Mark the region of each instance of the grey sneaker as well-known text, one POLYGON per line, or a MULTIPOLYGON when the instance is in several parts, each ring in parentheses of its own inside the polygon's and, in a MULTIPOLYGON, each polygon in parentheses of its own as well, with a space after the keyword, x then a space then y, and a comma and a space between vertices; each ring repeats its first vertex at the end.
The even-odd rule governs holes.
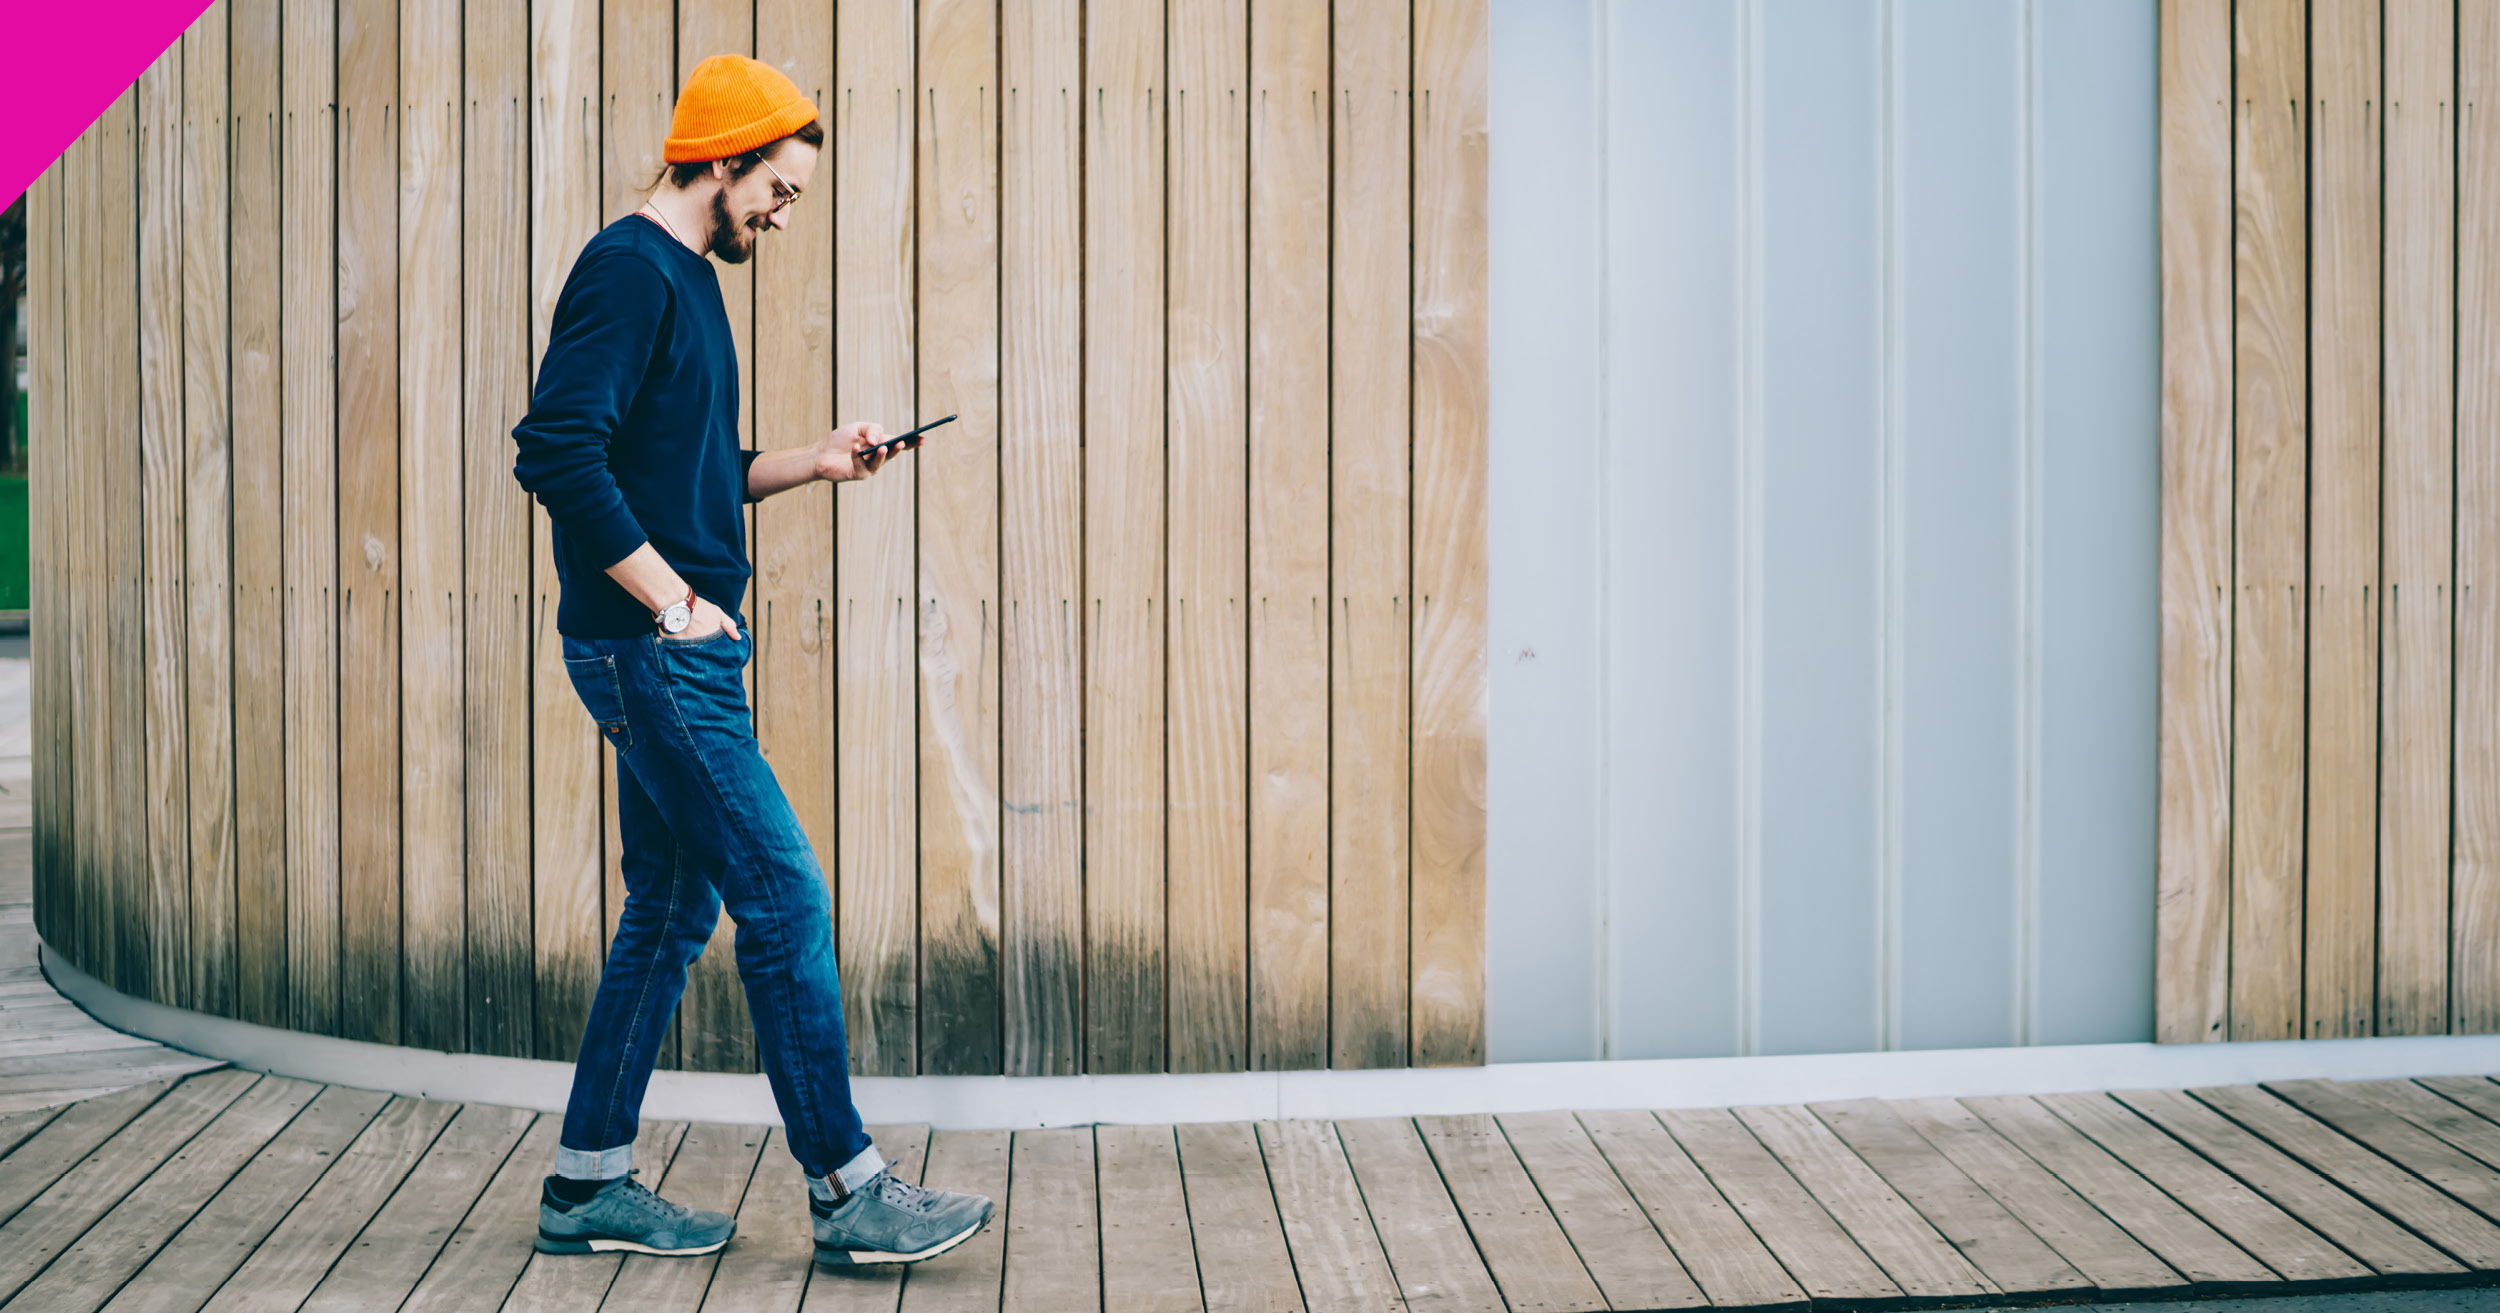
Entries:
POLYGON ((659 1198, 629 1175, 607 1184, 587 1202, 567 1206, 557 1199, 551 1187, 543 1187, 536 1250, 553 1254, 628 1252, 667 1256, 692 1256, 713 1253, 726 1245, 736 1230, 735 1220, 720 1213, 687 1208, 659 1198))
POLYGON ((835 1205, 809 1198, 817 1263, 832 1267, 919 1262, 946 1252, 979 1233, 993 1214, 993 1201, 977 1195, 924 1189, 899 1179, 887 1169, 835 1205))

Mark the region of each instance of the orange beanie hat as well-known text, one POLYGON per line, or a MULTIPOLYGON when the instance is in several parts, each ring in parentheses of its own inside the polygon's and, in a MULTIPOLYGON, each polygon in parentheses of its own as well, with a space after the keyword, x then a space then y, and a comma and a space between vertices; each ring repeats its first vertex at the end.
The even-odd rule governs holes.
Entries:
POLYGON ((740 55, 717 55, 702 60, 692 72, 676 103, 670 134, 664 144, 664 160, 670 164, 699 163, 743 154, 786 136, 819 117, 815 106, 781 71, 766 63, 740 55))

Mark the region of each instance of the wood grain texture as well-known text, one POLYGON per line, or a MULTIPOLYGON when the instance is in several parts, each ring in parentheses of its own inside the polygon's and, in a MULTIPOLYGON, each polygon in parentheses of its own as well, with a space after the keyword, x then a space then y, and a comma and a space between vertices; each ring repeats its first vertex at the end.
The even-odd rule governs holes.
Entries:
POLYGON ((2308 395, 2306 365, 2305 31, 2302 5, 2291 0, 2253 0, 2235 7, 2235 193, 2233 542, 2234 562, 2229 1035, 2236 1040, 2301 1037, 2303 996, 2304 670, 2306 660, 2308 395))
POLYGON ((481 233, 526 234, 530 220, 530 16, 526 8, 492 0, 466 0, 463 14, 462 269, 460 501, 463 527, 462 732, 465 878, 466 1049, 521 1058, 534 1049, 530 775, 530 501, 512 476, 512 428, 528 409, 531 369, 530 250, 523 240, 480 241, 481 233))
MULTIPOLYGON (((2414 1234, 2402 1238, 2424 1240, 2468 1267, 2481 1271, 2500 1266, 2500 1228, 2330 1125, 2265 1091, 2249 1085, 2191 1090, 2193 1098, 2379 1212, 2361 1219, 2370 1226, 2391 1219, 2414 1234)), ((2325 1221, 2311 1219, 2313 1224, 2353 1252, 2369 1258, 2364 1242, 2336 1232, 2325 1221)), ((2282 1186, 2266 1185, 2266 1193, 2304 1217, 2310 1217, 2282 1186)), ((2317 1192, 2340 1211, 2354 1208, 2349 1200, 2332 1193, 2317 1192)), ((2422 1257, 2417 1251, 2398 1250, 2390 1262, 2412 1262, 2422 1257)), ((2234 1167, 2235 1174, 2251 1180, 2250 1173, 2234 1167)), ((2306 1176, 2293 1179, 2314 1190, 2306 1176)), ((2283 1164, 2268 1162, 2278 1172, 2283 1164)))
POLYGON ((87 1100, 65 1110, 10 1153, 8 1173, 0 1177, 0 1224, 5 1224, 70 1170, 165 1095, 173 1082, 160 1081, 87 1100))
POLYGON ((96 653, 102 686, 96 727, 102 730, 97 799, 105 885, 110 892, 96 929, 101 979, 130 994, 146 997, 153 960, 146 786, 142 460, 140 213, 127 199, 140 183, 139 87, 123 90, 96 124, 92 170, 95 235, 90 334, 84 349, 95 360, 99 398, 94 427, 93 476, 99 479, 99 592, 93 607, 101 614, 104 638, 96 653))
POLYGON ((1602 1310, 1613 1306, 1611 1294, 1603 1293, 1562 1225, 1495 1120, 1489 1115, 1419 1117, 1415 1123, 1509 1310, 1602 1310))
POLYGON ((1413 394, 1412 899, 1410 1062, 1420 1066, 1473 1065, 1484 1062, 1486 773, 1490 694, 1488 665, 1489 493, 1489 5, 1486 0, 1414 0, 1413 394))
POLYGON ((250 765, 235 772, 237 1016, 265 1026, 286 1024, 285 780, 279 763, 284 730, 280 525, 280 391, 278 78, 280 50, 277 0, 230 0, 232 167, 230 229, 232 464, 231 554, 233 573, 233 718, 236 762, 250 765))
POLYGON ((2050 1299, 2094 1289, 2095 1285, 1953 1162, 1928 1142, 1884 1102, 1871 1100, 1812 1105, 1811 1112, 1895 1191, 1999 1291, 2016 1298, 2050 1299))
POLYGON ((561 1130, 561 1115, 539 1115, 509 1153, 400 1308, 401 1313, 453 1313, 501 1304, 534 1251, 520 1240, 535 1227, 545 1170, 557 1149, 561 1130))
POLYGON ((1250 1062, 1258 1070, 1322 1067, 1328 1063, 1329 802, 1328 708, 1309 691, 1327 686, 1329 666, 1328 550, 1323 537, 1308 530, 1328 516, 1327 484, 1314 474, 1326 460, 1328 357, 1326 340, 1308 329, 1328 314, 1330 124, 1329 5, 1320 0, 1278 0, 1255 6, 1250 18, 1249 336, 1247 569, 1249 574, 1249 880, 1250 1062))
POLYGON ((340 933, 338 699, 335 236, 337 123, 335 70, 336 14, 326 5, 284 6, 282 108, 284 262, 281 269, 282 499, 281 533, 284 574, 285 743, 288 998, 290 1027, 325 1034, 338 1030, 340 933))
POLYGON ((1294 1257, 1303 1303, 1311 1313, 1371 1313, 1402 1310, 1406 1305, 1335 1127, 1322 1121, 1258 1122, 1255 1127, 1286 1241, 1294 1257))
POLYGON ((2408 1081, 2371 1082, 2356 1086, 2320 1080, 2269 1082, 2265 1089, 2488 1218, 2500 1216, 2500 1173, 2408 1117, 2428 1103, 2432 1119, 2457 1110, 2408 1081))
POLYGON ((1162 1071, 1167 1064, 1166 716, 1166 431, 1164 401, 1167 70, 1165 10, 1159 0, 1091 0, 1085 7, 1083 571, 1086 1069, 1106 1073, 1162 1071))
POLYGON ((2500 1089, 2483 1077, 2429 1078, 2414 1082, 2383 1082, 2361 1087, 2374 1100, 2401 1113, 2406 1119, 2487 1163, 2500 1167, 2500 1127, 2491 1119, 2500 1112, 2500 1089))
POLYGON ((1676 1110, 1659 1112, 1656 1117, 1810 1298, 1866 1305, 1901 1300, 1904 1293, 1742 1123, 1727 1110, 1676 1110))
POLYGON ((1009 1194, 1004 1212, 1005 1249, 1000 1307, 1003 1313, 1072 1313, 1078 1310, 1103 1308, 1093 1135, 1085 1128, 1019 1131, 1013 1134, 1009 1194))
POLYGON ((921 1070, 935 1074, 996 1074, 1002 1071, 1000 720, 999 87, 997 9, 974 0, 922 0, 918 28, 922 112, 917 125, 919 344, 916 422, 956 413, 962 417, 905 459, 929 476, 920 485, 917 585, 921 1070))
POLYGON ((1888 1102, 1891 1111, 2077 1270, 2106 1298, 2179 1290, 2188 1282, 2064 1182, 1960 1104, 1947 1098, 1888 1102))
POLYGON ((302 1313, 336 1313, 379 1308, 400 1308, 440 1259, 456 1264, 467 1256, 446 1254, 445 1247, 493 1182, 534 1120, 530 1112, 484 1105, 462 1106, 391 1196, 301 1306, 302 1313))
POLYGON ((399 14, 389 0, 341 0, 339 14, 338 368, 339 372, 338 533, 346 554, 339 563, 339 695, 346 709, 338 728, 341 788, 341 1032, 349 1038, 395 1044, 400 1034, 401 881, 400 770, 399 301, 399 14))
POLYGON ((1610 1307, 1661 1309, 1704 1306, 1710 1303, 1580 1122, 1569 1113, 1508 1114, 1499 1119, 1501 1129, 1610 1307))
MULTIPOLYGON (((901 1307, 906 1313, 991 1313, 1001 1307, 1006 1224, 1003 1215, 951 1253, 948 1262, 915 1268, 902 1294, 901 1307)), ((931 1134, 921 1183, 930 1188, 977 1193, 1004 1204, 1010 1193, 1011 1134, 1003 1131, 944 1131, 931 1134)))
POLYGON ((2400 0, 2385 7, 2385 89, 2382 381, 2384 490, 2380 571, 2384 600, 2379 687, 2376 1034, 2444 1034, 2448 1019, 2455 502, 2455 309, 2456 141, 2454 131, 2455 9, 2418 0, 2400 0))
POLYGON ((183 604, 185 542, 183 248, 183 67, 179 47, 166 50, 141 73, 138 83, 138 390, 141 454, 141 573, 140 602, 146 903, 149 930, 146 997, 178 1007, 190 1003, 190 902, 185 608, 183 604))
POLYGON ((811 1219, 795 1204, 807 1190, 802 1171, 790 1153, 784 1132, 776 1127, 767 1134, 736 1216, 739 1226, 737 1243, 721 1253, 706 1299, 707 1307, 747 1310, 757 1313, 795 1313, 800 1307, 812 1270, 813 1244, 811 1219))
POLYGON ((1407 1063, 1410 968, 1409 825, 1411 586, 1411 337, 1409 15, 1404 5, 1377 5, 1334 11, 1332 30, 1332 224, 1330 276, 1330 1065, 1337 1068, 1398 1066, 1407 1063))
POLYGON ((1166 751, 1169 1066, 1176 1071, 1243 1070, 1248 1060, 1248 532, 1247 478, 1249 5, 1243 0, 1172 7, 1168 19, 1169 117, 1165 406, 1167 410, 1166 751))
MULTIPOLYGON (((68 907, 72 958, 90 964, 108 984, 115 973, 102 930, 113 901, 111 854, 102 824, 103 800, 111 796, 104 764, 108 747, 105 584, 102 578, 102 419, 105 355, 95 348, 96 297, 65 294, 65 337, 70 353, 68 448, 83 455, 69 470, 74 517, 69 553, 70 593, 78 610, 71 642, 71 718, 79 728, 71 741, 74 805, 68 887, 75 893, 68 907)), ((98 140, 105 130, 100 122, 90 126, 64 154, 64 264, 91 270, 98 233, 98 140)), ((283 951, 283 929, 275 946, 283 951)))
MULTIPOLYGON (((758 1069, 752 1025, 735 961, 734 925, 725 910, 715 920, 709 948, 688 968, 686 991, 677 1017, 681 1064, 690 1070, 746 1072, 758 1069)), ((754 55, 756 5, 753 0, 687 0, 676 7, 677 85, 682 86, 701 60, 717 54, 754 55)), ((759 361, 755 351, 756 268, 753 262, 735 264, 714 260, 709 262, 717 281, 738 364, 740 405, 736 420, 741 446, 754 447, 757 411, 752 369, 759 361)), ((751 618, 757 610, 751 581, 747 598, 718 600, 751 618)), ((755 670, 751 663, 747 673, 751 708, 755 670)), ((759 249, 780 239, 768 238, 758 242, 759 249)))
MULTIPOLYGON (((30 181, 26 197, 28 286, 25 330, 29 360, 28 422, 30 605, 58 613, 67 606, 65 532, 69 518, 62 491, 69 438, 65 427, 63 301, 67 265, 60 255, 62 165, 57 161, 30 181)), ((56 945, 65 944, 63 906, 72 894, 64 869, 71 852, 63 823, 74 805, 65 766, 69 724, 62 707, 70 676, 64 648, 66 624, 37 627, 30 636, 31 801, 34 805, 29 896, 38 933, 56 945)), ((214 128, 223 136, 222 116, 214 128)))
MULTIPOLYGON (((1793 1309, 1806 1306, 1806 1295, 1654 1115, 1639 1110, 1580 1113, 1577 1118, 1606 1161, 1711 1304, 1793 1309)), ((1532 1172, 1539 1169, 1534 1155, 1528 1156, 1532 1172)))
POLYGON ((1485 1310, 1497 1313, 1506 1306, 1468 1227, 1413 1123, 1401 1117, 1339 1121, 1336 1132, 1404 1301, 1408 1309, 1485 1310))
POLYGON ((1918 1300, 1966 1299, 2000 1292, 1864 1161, 1807 1110, 1796 1107, 1754 1107, 1733 1110, 1736 1116, 1910 1297, 1918 1300))
MULTIPOLYGON (((532 508, 529 594, 532 920, 535 940, 535 1057, 564 1060, 574 1056, 603 964, 599 759, 603 745, 563 670, 561 637, 554 627, 561 584, 555 572, 551 521, 543 509, 532 508)), ((555 305, 581 248, 600 228, 599 5, 589 0, 545 0, 531 7, 531 89, 534 116, 531 137, 532 369, 547 345, 555 305)))
POLYGON ((2320 0, 2309 10, 2307 120, 2310 138, 2308 316, 2309 387, 2306 797, 2303 982, 2306 1038, 2365 1036, 2373 1027, 2379 743, 2379 650, 2384 593, 2380 577, 2380 357, 2365 344, 2379 340, 2381 123, 2379 5, 2373 0, 2320 0))
MULTIPOLYGON (((463 657, 463 496, 461 234, 463 208, 461 0, 408 0, 400 5, 400 316, 399 510, 401 531, 401 815, 407 836, 448 835, 465 824, 463 657)), ((446 1049, 466 1044, 466 858, 461 844, 409 842, 403 845, 404 1039, 409 1044, 446 1049)))
MULTIPOLYGON (((854 1071, 903 1076, 917 1073, 917 783, 914 541, 917 469, 908 458, 838 496, 835 522, 839 841, 837 915, 844 1001, 854 1071)), ((838 10, 835 44, 837 94, 829 133, 835 194, 845 217, 835 230, 835 411, 844 420, 875 420, 900 433, 914 409, 915 273, 912 265, 915 92, 914 10, 909 0, 876 0, 838 10)))
MULTIPOLYGON (((183 34, 183 642, 191 654, 183 667, 187 719, 187 818, 190 822, 190 1006, 215 1015, 235 1014, 235 717, 235 590, 232 586, 232 409, 227 403, 233 352, 227 344, 227 260, 230 256, 230 135, 227 131, 227 7, 219 0, 183 34)), ((36 728, 50 726, 50 716, 37 704, 36 728)))
POLYGON ((1081 653, 1082 299, 1077 279, 1082 231, 1082 33, 1078 0, 1037 0, 1000 9, 1001 108, 1000 457, 1002 982, 1004 1070, 1017 1076, 1080 1072, 1084 928, 1082 657, 1081 653))
POLYGON ((1202 1295, 1207 1313, 1302 1313, 1304 1305, 1278 1213, 1277 1195, 1259 1148, 1257 1127, 1247 1123, 1194 1123, 1175 1127, 1202 1295))
POLYGON ((1104 1308, 1111 1313, 1187 1313, 1203 1308, 1198 1261, 1173 1126, 1105 1126, 1094 1129, 1104 1308))
POLYGON ((2482 105, 2500 105, 2500 6, 2475 0, 2457 6, 2456 348, 2455 671, 2453 863, 2450 900, 2452 1029, 2467 1033, 2500 1032, 2500 136, 2482 105))

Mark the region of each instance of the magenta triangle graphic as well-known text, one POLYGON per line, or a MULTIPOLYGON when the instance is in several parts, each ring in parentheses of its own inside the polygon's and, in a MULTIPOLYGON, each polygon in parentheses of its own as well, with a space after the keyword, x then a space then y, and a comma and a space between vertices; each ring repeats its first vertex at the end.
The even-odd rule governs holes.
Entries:
POLYGON ((6 48, 8 69, 0 78, 0 122, 9 125, 0 135, 0 206, 14 203, 34 179, 206 10, 209 0, 130 0, 108 5, 62 3, 57 0, 6 0, 0 23, 0 48, 6 48))

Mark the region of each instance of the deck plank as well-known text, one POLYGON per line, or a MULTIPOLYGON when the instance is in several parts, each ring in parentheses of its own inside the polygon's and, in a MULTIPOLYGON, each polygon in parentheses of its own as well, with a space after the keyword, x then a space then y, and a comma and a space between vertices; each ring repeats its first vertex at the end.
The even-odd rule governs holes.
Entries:
POLYGON ((1005 1313, 1067 1313, 1101 1307, 1094 1145, 1091 1133, 1082 1129, 1024 1130, 1013 1134, 1001 1305, 1005 1313))
POLYGON ((755 1168, 737 1212, 738 1233, 720 1257, 702 1307, 739 1313, 796 1313, 808 1285, 813 1252, 812 1221, 805 1203, 807 1192, 804 1176, 788 1148, 785 1129, 769 1128, 755 1168))
POLYGON ((1500 1127, 1490 1115, 1418 1117, 1417 1127, 1511 1313, 1582 1313, 1612 1306, 1500 1127))
POLYGON ((1882 1101, 1868 1099, 1811 1105, 1811 1111, 1855 1154, 1932 1225, 1967 1261, 2007 1296, 2020 1299, 2070 1299, 2095 1290, 2095 1285, 1882 1101))
POLYGON ((1178 1125, 1176 1133, 1190 1223, 1194 1235, 1203 1301, 1208 1313, 1303 1313, 1304 1306, 1277 1210, 1274 1191, 1260 1154, 1255 1127, 1248 1123, 1201 1123, 1178 1125))
POLYGON ((1167 1125, 1104 1125, 1095 1129, 1103 1273, 1103 1302, 1107 1313, 1188 1313, 1204 1308, 1191 1224, 1173 1128, 1167 1125))
MULTIPOLYGON (((893 1313, 907 1275, 900 1267, 884 1266, 843 1271, 818 1268, 808 1277, 803 1306, 810 1313, 893 1313)), ((901 1178, 919 1183, 925 1168, 929 1128, 918 1125, 905 1127, 870 1127, 869 1133, 889 1160, 889 1169, 901 1178)), ((808 1235, 809 1262, 813 1256, 812 1220, 808 1235)))
POLYGON ((2438 1077, 2419 1080, 2418 1084, 2457 1104, 2486 1122, 2500 1123, 2500 1084, 2486 1077, 2438 1077))
POLYGON ((411 1292, 399 1313, 463 1313, 496 1308, 505 1300, 531 1256, 543 1179, 558 1147, 563 1115, 544 1113, 531 1122, 411 1292))
POLYGON ((1818 1306, 1827 1303, 1842 1307, 1885 1307, 1904 1302, 1906 1295, 1732 1112, 1722 1109, 1660 1111, 1657 1116, 1690 1157, 1818 1306))
POLYGON ((326 1089, 217 1193, 106 1305, 107 1313, 194 1313, 225 1283, 388 1102, 389 1095, 332 1086, 326 1089))
MULTIPOLYGON (((766 1127, 697 1122, 689 1126, 668 1171, 666 1198, 682 1206, 734 1215, 738 1212, 764 1143, 766 1127)), ((655 1313, 695 1313, 703 1301, 718 1263, 718 1252, 694 1257, 627 1255, 600 1308, 655 1313)))
POLYGON ((1416 1313, 1469 1310, 1503 1313, 1501 1296, 1448 1189, 1413 1124, 1403 1117, 1339 1121, 1337 1133, 1404 1301, 1416 1313))
POLYGON ((1639 1110, 1579 1113, 1578 1119, 1589 1138, 1711 1304, 1771 1310, 1805 1308, 1806 1294, 1653 1114, 1639 1110))
POLYGON ((461 1108, 303 1304, 300 1313, 359 1313, 363 1310, 398 1308, 413 1292, 528 1129, 532 1113, 486 1105, 468 1105, 461 1108))
POLYGON ((261 1313, 265 1310, 294 1310, 300 1306, 417 1163, 461 1105, 394 1096, 206 1305, 217 1313, 261 1313))
MULTIPOLYGON (((2265 1088, 2436 1187, 2486 1217, 2500 1217, 2500 1172, 2427 1130, 2362 1088, 2323 1079, 2267 1083, 2265 1088)), ((2409 1090, 2435 1105, 2444 1102, 2405 1082, 2386 1082, 2409 1090)))
POLYGON ((2500 1231, 2486 1218, 2491 1209, 2500 1206, 2500 1175, 2364 1097, 2344 1092, 2326 1081, 2294 1081, 2266 1086, 2191 1091, 2201 1100, 2383 1212, 2467 1266, 2481 1271, 2500 1267, 2500 1231))
MULTIPOLYGON (((2373 1272, 2276 1205, 2104 1094, 2041 1095, 2036 1102, 2192 1212, 2287 1282, 2314 1287, 2344 1287, 2368 1283, 2373 1272)), ((2111 1213, 2137 1237, 2155 1245, 2161 1230, 2111 1213)), ((2094 1195, 2072 1176, 2065 1177, 2089 1198, 2094 1195)), ((1991 1115, 1983 1100, 1972 1105, 1985 1116, 1991 1115)))
POLYGON ((1256 1133, 1275 1195, 1279 1217, 1309 1313, 1397 1313, 1406 1307, 1335 1128, 1324 1121, 1257 1122, 1256 1133))
POLYGON ((1961 1302, 1997 1293, 1995 1287, 1862 1159, 1801 1105, 1736 1108, 1734 1113, 1911 1299, 1922 1302, 1961 1302))
MULTIPOLYGON (((621 1254, 550 1255, 533 1252, 503 1303, 504 1313, 587 1313, 598 1308, 615 1280, 623 1258, 621 1254)), ((634 1161, 653 1190, 666 1190, 669 1168, 688 1127, 683 1123, 643 1121, 634 1143, 634 1161)))
POLYGON ((1893 1101, 1886 1106, 2089 1280, 2105 1299, 2151 1296, 2181 1291, 2192 1284, 2099 1210, 1959 1103, 1949 1099, 1893 1101))
POLYGON ((1565 1111, 1507 1115, 1496 1119, 1517 1157, 1610 1307, 1658 1310, 1708 1306, 1708 1300, 1578 1121, 1565 1111))
POLYGON ((0 1115, 0 1158, 5 1158, 19 1146, 40 1131, 64 1110, 60 1105, 9 1113, 0 1115))
POLYGON ((92 1313, 137 1272, 242 1168, 323 1090, 319 1084, 274 1078, 263 1078, 229 1104, 194 1137, 120 1199, 13 1299, 17 1306, 60 1313, 92 1313))
POLYGON ((1001 1306, 1006 1224, 1002 1209, 1010 1191, 1011 1134, 1004 1131, 951 1131, 932 1134, 922 1183, 928 1187, 978 1193, 1002 1204, 985 1230, 939 1261, 912 1269, 903 1287, 901 1305, 903 1313, 997 1313, 1001 1306))
POLYGON ((2405 1121, 2487 1165, 2500 1168, 2500 1126, 2431 1090, 2434 1081, 2389 1080, 2338 1085, 2402 1117, 2405 1121))
POLYGON ((29 1202, 165 1094, 172 1082, 157 1082, 94 1098, 65 1109, 10 1154, 8 1171, 0 1174, 0 1223, 6 1223, 29 1202))
MULTIPOLYGON (((2386 1277, 2410 1276, 2453 1277, 2464 1270, 2460 1265, 2353 1196, 2184 1091, 2123 1091, 2112 1096, 2189 1146, 2386 1277)), ((2203 1098, 2228 1098, 2219 1091, 2206 1090, 2203 1098)))
POLYGON ((0 1229, 0 1302, 10 1298, 260 1078, 252 1073, 223 1071, 177 1085, 18 1210, 0 1229))

